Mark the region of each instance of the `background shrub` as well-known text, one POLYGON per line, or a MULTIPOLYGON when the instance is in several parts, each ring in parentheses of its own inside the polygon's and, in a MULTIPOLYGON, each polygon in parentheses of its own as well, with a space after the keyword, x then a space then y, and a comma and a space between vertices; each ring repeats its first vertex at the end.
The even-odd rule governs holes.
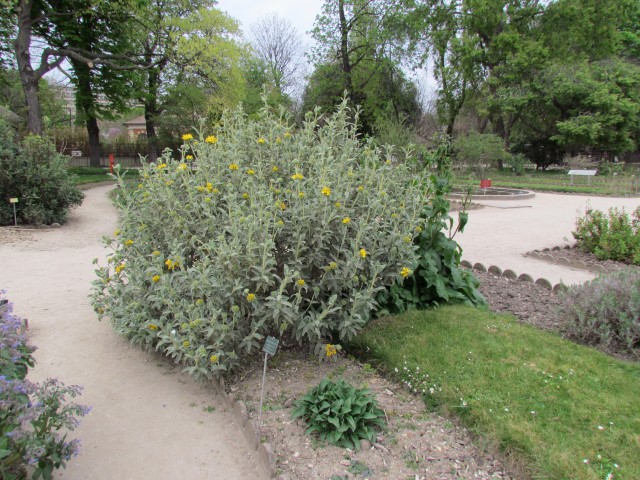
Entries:
POLYGON ((263 110, 258 120, 250 121, 239 111, 226 114, 216 135, 186 135, 180 159, 173 160, 167 152, 157 163, 145 167, 138 188, 124 189, 118 201, 123 222, 116 236, 108 241, 114 251, 107 267, 99 268, 94 297, 96 311, 109 317, 118 331, 138 344, 147 344, 188 365, 186 370, 198 377, 231 369, 240 356, 258 351, 265 336, 269 334, 322 348, 326 341, 337 343, 350 339, 362 329, 376 307, 376 295, 415 268, 418 258, 413 241, 423 222, 419 214, 434 185, 414 173, 406 163, 393 163, 391 153, 358 140, 355 126, 348 121, 352 115, 344 104, 335 115, 323 119, 323 126, 310 114, 301 129, 294 131, 285 118, 263 110))
POLYGON ((565 331, 567 336, 583 344, 600 346, 610 351, 630 353, 637 356, 640 352, 640 271, 635 268, 629 268, 606 276, 601 276, 580 286, 571 287, 564 296, 562 312, 566 320, 565 331))
POLYGON ((598 210, 587 209, 584 216, 576 219, 576 230, 572 232, 579 248, 583 250, 594 254, 603 261, 609 259, 619 261, 624 261, 640 265, 640 206, 631 215, 623 209, 610 208, 608 214, 598 210))
POLYGON ((67 157, 57 154, 52 143, 45 139, 37 136, 28 136, 21 144, 16 141, 13 130, 0 119, 0 225, 14 224, 13 208, 9 203, 10 198, 15 197, 19 199, 17 206, 17 219, 19 223, 40 224, 65 223, 70 207, 81 204, 84 194, 73 184, 73 176, 69 173, 67 157))
POLYGON ((504 142, 499 136, 491 134, 483 134, 475 132, 457 137, 452 143, 452 153, 454 161, 463 168, 471 169, 475 173, 477 177, 481 179, 485 178, 485 172, 488 168, 497 167, 501 168, 510 155, 505 149, 504 142))

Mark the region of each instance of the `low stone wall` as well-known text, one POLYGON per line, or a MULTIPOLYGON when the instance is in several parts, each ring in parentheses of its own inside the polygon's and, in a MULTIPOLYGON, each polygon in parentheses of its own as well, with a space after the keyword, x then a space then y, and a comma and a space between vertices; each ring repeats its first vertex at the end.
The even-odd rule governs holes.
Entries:
POLYGON ((472 263, 464 259, 461 263, 462 267, 482 272, 488 272, 494 275, 503 277, 512 280, 523 281, 533 283, 556 293, 564 291, 568 288, 565 284, 561 283, 554 285, 546 278, 541 278, 535 279, 530 275, 526 273, 523 273, 519 275, 512 269, 508 269, 502 270, 499 266, 492 265, 487 268, 485 265, 479 262, 475 263, 472 263))

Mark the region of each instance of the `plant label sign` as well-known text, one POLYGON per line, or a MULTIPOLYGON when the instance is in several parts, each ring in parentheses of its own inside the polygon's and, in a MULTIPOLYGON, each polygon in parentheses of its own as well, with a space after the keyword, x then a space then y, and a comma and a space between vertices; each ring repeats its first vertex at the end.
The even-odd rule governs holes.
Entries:
POLYGON ((263 347, 263 351, 268 354, 272 356, 274 356, 276 352, 279 342, 279 340, 273 337, 269 336, 268 336, 263 347))
POLYGON ((17 203, 18 203, 18 198, 10 198, 10 203, 14 204, 17 203))

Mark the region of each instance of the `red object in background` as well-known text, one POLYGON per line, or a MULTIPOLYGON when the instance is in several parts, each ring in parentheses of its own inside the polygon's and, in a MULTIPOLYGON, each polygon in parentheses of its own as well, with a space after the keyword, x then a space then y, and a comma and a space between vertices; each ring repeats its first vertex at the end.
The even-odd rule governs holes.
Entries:
POLYGON ((114 168, 114 154, 110 154, 109 157, 110 173, 113 174, 114 168))
POLYGON ((489 179, 481 179, 480 183, 480 187, 483 188, 490 188, 491 186, 491 180, 489 179))

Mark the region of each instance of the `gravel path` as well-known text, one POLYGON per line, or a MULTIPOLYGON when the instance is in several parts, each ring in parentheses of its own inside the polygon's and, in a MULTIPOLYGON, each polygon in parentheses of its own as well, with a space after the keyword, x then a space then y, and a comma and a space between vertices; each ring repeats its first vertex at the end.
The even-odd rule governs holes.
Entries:
POLYGON ((625 207, 626 211, 631 212, 640 205, 640 198, 626 198, 596 197, 543 193, 536 193, 534 198, 522 200, 486 201, 477 201, 486 207, 470 211, 468 224, 464 233, 456 235, 455 239, 462 246, 464 259, 473 263, 480 262, 487 266, 496 265, 502 269, 513 268, 518 274, 528 273, 535 279, 543 277, 556 284, 562 281, 568 285, 580 283, 595 277, 594 273, 584 270, 556 265, 523 256, 526 252, 547 247, 560 246, 574 243, 572 232, 577 217, 583 215, 586 207, 607 211, 611 207, 625 207))
POLYGON ((115 334, 108 323, 98 321, 89 303, 90 283, 94 278, 92 260, 107 254, 99 239, 115 230, 116 213, 107 196, 110 186, 102 186, 88 190, 83 205, 72 212, 69 223, 60 229, 30 230, 0 229, 0 288, 5 289, 17 315, 29 320, 32 343, 38 347, 35 356, 38 363, 29 376, 35 381, 58 376, 64 383, 83 385, 85 390, 79 401, 94 408, 74 434, 82 439, 80 456, 70 461, 67 469, 56 472, 56 477, 72 480, 81 479, 161 480, 166 479, 253 479, 262 478, 255 459, 230 412, 226 412, 223 403, 210 387, 196 384, 178 369, 156 354, 143 352, 115 334))

